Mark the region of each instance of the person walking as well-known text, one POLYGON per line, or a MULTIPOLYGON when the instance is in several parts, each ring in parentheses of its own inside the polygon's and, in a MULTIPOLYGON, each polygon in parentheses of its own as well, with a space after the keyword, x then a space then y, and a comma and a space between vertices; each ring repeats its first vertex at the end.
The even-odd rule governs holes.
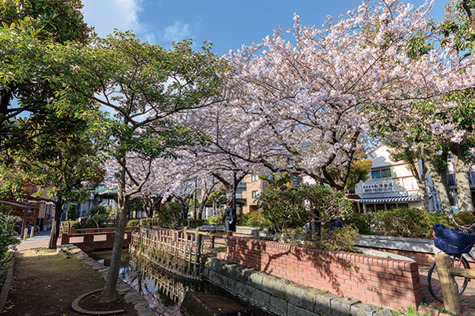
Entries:
POLYGON ((225 230, 235 232, 236 230, 236 214, 232 207, 232 206, 231 202, 228 202, 224 211, 223 216, 223 221, 225 225, 225 230))

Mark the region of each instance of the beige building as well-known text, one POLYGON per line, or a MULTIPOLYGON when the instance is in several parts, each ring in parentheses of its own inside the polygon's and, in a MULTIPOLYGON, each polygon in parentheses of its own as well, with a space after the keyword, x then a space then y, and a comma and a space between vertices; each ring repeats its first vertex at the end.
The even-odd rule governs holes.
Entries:
POLYGON ((256 200, 259 195, 264 192, 268 184, 266 180, 260 179, 258 174, 253 174, 245 176, 241 183, 245 185, 245 189, 243 189, 242 194, 242 213, 248 213, 257 210, 257 205, 256 200))

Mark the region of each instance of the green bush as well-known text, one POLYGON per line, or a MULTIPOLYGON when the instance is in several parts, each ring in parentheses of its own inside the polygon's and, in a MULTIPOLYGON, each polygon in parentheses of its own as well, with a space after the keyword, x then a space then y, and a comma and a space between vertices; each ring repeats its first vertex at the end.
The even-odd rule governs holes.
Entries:
POLYGON ((257 201, 257 205, 259 209, 262 209, 262 214, 265 219, 273 224, 276 231, 283 232, 289 229, 301 227, 311 219, 311 213, 305 205, 304 200, 298 190, 269 187, 265 192, 261 193, 257 201))
POLYGON ((300 229, 313 218, 313 213, 317 214, 321 227, 337 219, 345 219, 347 215, 351 212, 351 203, 345 197, 344 193, 331 188, 317 185, 303 185, 296 189, 286 189, 286 186, 276 187, 270 186, 266 191, 260 195, 257 202, 258 208, 262 209, 261 214, 252 214, 248 219, 252 225, 257 224, 263 228, 271 226, 275 231, 283 234, 290 229, 300 229))
MULTIPOLYGON (((374 221, 373 229, 376 233, 388 236, 393 236, 417 238, 433 238, 432 227, 433 225, 438 223, 450 226, 450 223, 447 215, 443 213, 433 212, 429 212, 425 210, 405 208, 394 208, 392 209, 379 211, 371 214, 374 221)), ((456 215, 456 218, 460 216, 467 216, 463 215, 456 215)))
POLYGON ((371 214, 367 214, 359 213, 352 211, 351 211, 344 220, 345 225, 354 225, 358 230, 360 235, 361 234, 374 234, 374 233, 371 229, 372 218, 371 214))
POLYGON ((75 203, 69 203, 67 211, 67 220, 76 220, 78 216, 77 215, 77 204, 75 203))
POLYGON ((88 212, 89 215, 93 216, 97 214, 104 214, 109 213, 106 207, 101 205, 97 205, 97 206, 92 207, 88 212))
POLYGON ((0 205, 0 265, 10 259, 11 255, 8 251, 11 246, 14 246, 21 242, 14 236, 17 234, 14 228, 17 222, 21 221, 21 218, 17 216, 11 215, 12 209, 10 206, 0 205))
POLYGON ((179 220, 180 214, 183 210, 183 205, 179 203, 175 202, 168 202, 163 205, 163 206, 159 215, 159 223, 161 227, 168 228, 175 228, 180 225, 179 224, 179 220))
POLYGON ((138 226, 140 222, 140 219, 131 219, 133 220, 129 220, 126 225, 127 227, 131 227, 138 226))
POLYGON ((70 223, 70 227, 76 229, 82 228, 80 226, 80 224, 78 220, 69 220, 68 222, 70 223))
POLYGON ((267 228, 272 226, 272 224, 268 219, 264 217, 263 213, 259 211, 254 211, 252 212, 238 215, 237 224, 237 225, 244 226, 256 227, 263 228, 267 228))
POLYGON ((222 220, 223 219, 219 216, 216 216, 212 217, 208 217, 207 219, 210 224, 220 224, 222 220))

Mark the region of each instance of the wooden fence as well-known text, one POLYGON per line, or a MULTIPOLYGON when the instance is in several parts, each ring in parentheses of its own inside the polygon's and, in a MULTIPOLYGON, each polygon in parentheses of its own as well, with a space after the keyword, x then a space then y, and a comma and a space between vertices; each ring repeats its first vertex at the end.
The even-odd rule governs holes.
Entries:
POLYGON ((475 271, 469 269, 457 268, 452 265, 452 260, 450 256, 446 254, 436 254, 435 257, 436 263, 436 267, 441 287, 444 304, 445 309, 452 313, 457 315, 461 314, 460 298, 458 292, 458 286, 454 276, 459 276, 472 279, 475 279, 475 271))
POLYGON ((197 280, 201 278, 200 273, 200 259, 203 247, 203 235, 209 236, 210 244, 210 248, 214 247, 214 238, 217 236, 228 236, 228 233, 222 232, 214 232, 200 231, 199 228, 192 230, 187 229, 181 230, 175 230, 156 227, 151 228, 141 227, 139 230, 133 233, 129 249, 130 253, 138 257, 142 257, 166 270, 184 278, 197 280))

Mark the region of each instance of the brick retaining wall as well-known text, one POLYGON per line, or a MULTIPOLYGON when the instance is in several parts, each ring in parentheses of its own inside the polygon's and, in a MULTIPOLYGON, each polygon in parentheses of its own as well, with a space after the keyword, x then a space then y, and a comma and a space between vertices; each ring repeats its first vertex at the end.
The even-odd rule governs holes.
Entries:
POLYGON ((273 276, 289 280, 302 285, 328 291, 336 295, 358 299, 364 303, 393 309, 397 309, 411 305, 416 307, 422 300, 422 296, 417 263, 408 261, 376 257, 359 254, 341 252, 325 251, 276 242, 237 237, 230 237, 228 242, 229 248, 228 260, 266 273, 273 276))
MULTIPOLYGON (((82 250, 86 252, 97 250, 108 249, 112 249, 114 245, 115 233, 113 228, 102 232, 67 234, 69 233, 62 233, 61 238, 61 245, 72 244, 76 246, 82 250)), ((132 231, 135 227, 132 229, 128 228, 124 235, 123 248, 128 248, 131 238, 132 231)))

